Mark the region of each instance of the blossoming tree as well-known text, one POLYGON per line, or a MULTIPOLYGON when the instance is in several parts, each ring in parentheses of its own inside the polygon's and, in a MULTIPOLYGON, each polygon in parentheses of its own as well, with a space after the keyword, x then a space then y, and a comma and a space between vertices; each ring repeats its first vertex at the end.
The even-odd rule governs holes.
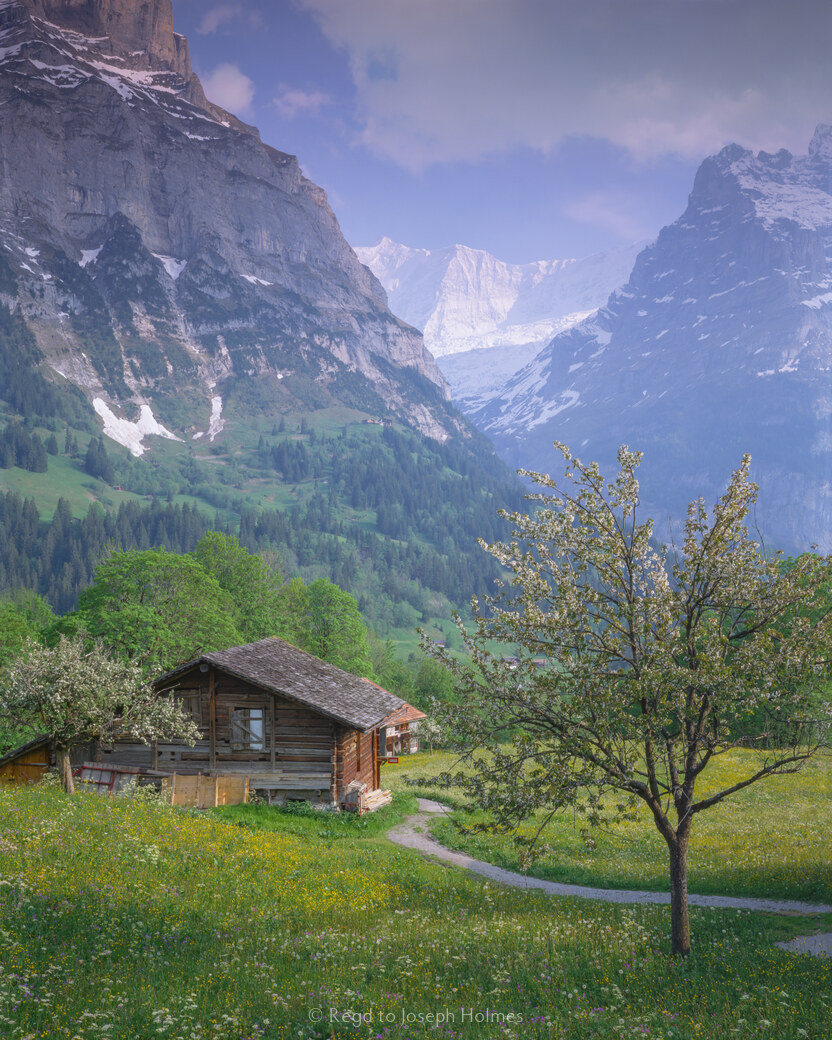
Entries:
POLYGON ((585 465, 557 442, 566 464, 563 483, 541 473, 523 471, 540 489, 526 497, 538 505, 532 513, 502 512, 514 527, 511 542, 483 545, 511 574, 497 594, 482 606, 474 600, 475 630, 468 634, 458 620, 469 658, 458 662, 441 650, 432 651, 455 672, 459 700, 445 708, 447 728, 470 767, 453 778, 506 829, 542 809, 551 814, 566 805, 597 818, 602 809, 626 814, 640 801, 646 805, 669 853, 673 953, 685 956, 691 948, 687 898, 687 856, 692 829, 697 816, 755 782, 796 770, 828 740, 830 711, 823 695, 832 627, 828 593, 832 560, 807 553, 787 567, 778 553, 769 558, 750 537, 744 521, 758 494, 745 457, 710 515, 702 499, 690 504, 680 545, 656 547, 652 520, 638 520, 640 453, 620 448, 618 477, 607 483, 595 463, 585 465), (755 753, 742 759, 744 773, 731 785, 701 793, 700 778, 711 762, 733 749, 752 747, 755 753), (521 649, 519 658, 499 658, 487 648, 494 639, 521 649), (496 740, 506 730, 514 734, 508 744, 496 740))
POLYGON ((88 646, 82 637, 72 639, 62 635, 56 647, 47 647, 30 643, 22 655, 0 674, 0 711, 9 721, 38 735, 47 736, 54 745, 62 785, 68 794, 75 791, 69 757, 73 748, 93 739, 105 740, 128 735, 148 744, 155 740, 181 739, 191 744, 198 738, 198 731, 193 721, 183 713, 172 697, 160 697, 143 678, 141 670, 136 664, 112 655, 98 642, 88 646))

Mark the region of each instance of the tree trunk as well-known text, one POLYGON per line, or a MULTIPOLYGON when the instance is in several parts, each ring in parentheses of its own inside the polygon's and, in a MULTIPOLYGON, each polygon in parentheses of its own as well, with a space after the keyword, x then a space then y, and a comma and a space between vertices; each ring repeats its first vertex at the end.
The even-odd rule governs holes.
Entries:
POLYGON ((62 785, 67 794, 74 794, 75 790, 74 781, 72 774, 69 749, 68 748, 56 747, 56 754, 58 770, 62 785))
POLYGON ((676 841, 668 842, 670 858, 671 906, 672 955, 686 957, 690 952, 690 933, 687 892, 687 863, 688 841, 686 836, 680 839, 677 835, 676 841))

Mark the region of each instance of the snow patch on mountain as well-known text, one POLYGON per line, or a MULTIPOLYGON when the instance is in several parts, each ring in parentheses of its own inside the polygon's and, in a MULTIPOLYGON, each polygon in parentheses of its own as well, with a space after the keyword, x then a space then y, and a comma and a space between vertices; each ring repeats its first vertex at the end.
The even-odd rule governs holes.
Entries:
POLYGON ((212 408, 208 432, 209 440, 213 441, 223 429, 225 425, 225 421, 222 417, 222 413, 223 401, 221 396, 214 396, 211 400, 212 408))
POLYGON ((170 256, 155 253, 151 254, 162 263, 167 273, 172 280, 176 281, 179 277, 187 265, 187 260, 180 260, 170 256))
POLYGON ((92 250, 82 250, 82 257, 78 264, 83 268, 87 266, 95 261, 102 250, 103 246, 101 246, 92 250))
POLYGON ((135 423, 118 417, 101 398, 97 397, 93 401, 93 407, 102 420, 104 434, 128 449, 135 456, 141 456, 146 449, 143 444, 144 437, 155 435, 171 440, 180 441, 181 439, 169 431, 156 420, 149 405, 140 405, 140 419, 135 423))

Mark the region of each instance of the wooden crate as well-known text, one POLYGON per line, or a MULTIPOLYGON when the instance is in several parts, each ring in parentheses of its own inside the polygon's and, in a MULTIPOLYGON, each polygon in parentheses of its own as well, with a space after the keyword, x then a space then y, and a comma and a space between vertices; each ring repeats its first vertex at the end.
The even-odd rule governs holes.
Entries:
POLYGON ((199 775, 182 775, 174 774, 162 780, 162 791, 172 805, 194 807, 203 809, 223 805, 247 804, 249 795, 249 777, 241 775, 227 775, 214 777, 199 775))

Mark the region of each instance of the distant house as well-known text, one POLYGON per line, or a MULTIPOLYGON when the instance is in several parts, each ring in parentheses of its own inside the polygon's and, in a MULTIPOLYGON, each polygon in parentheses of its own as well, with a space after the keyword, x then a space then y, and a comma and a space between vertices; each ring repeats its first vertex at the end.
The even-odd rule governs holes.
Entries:
POLYGON ((416 753, 419 749, 419 741, 417 733, 411 729, 412 724, 427 717, 423 712, 409 704, 403 703, 401 707, 397 709, 380 723, 381 740, 380 744, 387 756, 397 756, 401 754, 416 753))
MULTIPOLYGON (((95 762, 98 769, 137 773, 141 779, 202 775, 212 777, 235 775, 248 777, 248 788, 270 802, 305 799, 335 807, 357 808, 374 807, 386 800, 380 793, 380 763, 386 752, 386 737, 380 733, 387 720, 407 706, 401 699, 365 679, 355 677, 276 637, 204 655, 156 679, 155 686, 163 694, 173 696, 196 721, 201 737, 193 748, 180 742, 158 743, 151 748, 131 740, 116 740, 110 747, 98 744, 79 751, 79 761, 95 762)), ((55 758, 44 740, 36 748, 31 744, 0 759, 0 770, 10 770, 25 751, 27 772, 34 752, 42 769, 55 758)))

